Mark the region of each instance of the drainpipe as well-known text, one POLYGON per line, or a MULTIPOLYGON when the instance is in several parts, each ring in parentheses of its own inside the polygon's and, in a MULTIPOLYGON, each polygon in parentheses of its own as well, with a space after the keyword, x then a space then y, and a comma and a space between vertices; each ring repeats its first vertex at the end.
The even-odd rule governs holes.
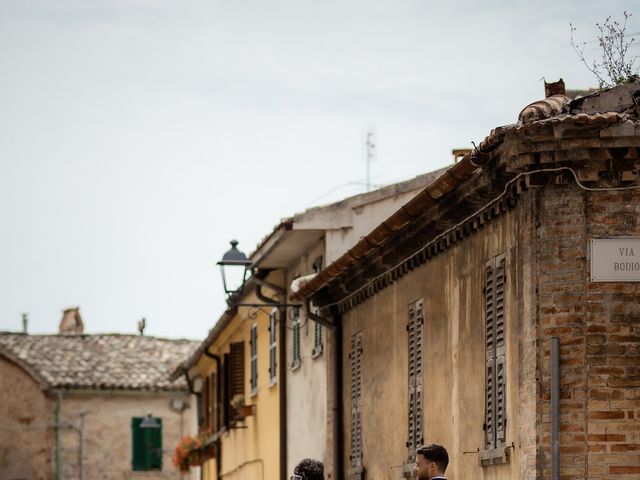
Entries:
POLYGON ((56 470, 56 480, 62 480, 62 476, 61 451, 61 443, 60 430, 61 426, 60 421, 60 414, 62 398, 62 392, 58 390, 57 395, 55 414, 55 426, 56 432, 55 436, 56 446, 55 452, 56 470))
POLYGON ((559 379, 560 375, 559 364, 559 341, 557 337, 552 337, 551 342, 551 432, 551 480, 559 480, 559 389, 559 379))
POLYGON ((287 469, 287 398, 286 394, 287 384, 286 351, 286 305, 286 290, 276 285, 271 284, 256 276, 254 279, 256 283, 256 296, 264 303, 278 308, 279 313, 278 332, 278 359, 279 367, 278 371, 279 409, 279 420, 280 440, 279 444, 280 452, 280 462, 279 464, 281 480, 288 480, 287 469), (277 301, 263 294, 262 289, 263 285, 276 291, 280 297, 280 302, 277 301))
MULTIPOLYGON (((221 365, 221 360, 219 356, 208 351, 208 346, 204 350, 205 355, 210 358, 213 359, 216 364, 216 430, 219 430, 221 423, 222 398, 221 393, 222 383, 222 379, 220 374, 222 370, 221 365)), ((221 466, 222 444, 221 439, 219 436, 216 442, 216 478, 219 480, 221 477, 221 466)), ((202 475, 202 468, 201 473, 202 475)))
POLYGON ((331 351, 330 378, 333 383, 332 388, 331 409, 333 421, 332 424, 332 434, 333 438, 332 447, 332 453, 334 461, 334 478, 337 480, 344 478, 343 445, 343 383, 342 378, 343 374, 342 361, 342 324, 340 316, 334 316, 333 321, 312 312, 310 305, 310 299, 306 297, 305 306, 305 315, 310 319, 328 328, 331 334, 331 351))

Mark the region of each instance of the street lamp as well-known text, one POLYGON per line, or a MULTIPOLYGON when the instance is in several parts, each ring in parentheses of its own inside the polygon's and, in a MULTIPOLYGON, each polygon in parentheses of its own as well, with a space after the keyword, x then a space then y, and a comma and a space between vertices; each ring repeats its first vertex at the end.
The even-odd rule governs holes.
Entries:
POLYGON ((247 278, 247 274, 251 272, 251 263, 243 252, 237 249, 238 240, 230 240, 231 248, 224 254, 221 261, 216 263, 220 266, 225 293, 230 297, 235 293, 239 291, 243 288, 247 278))
POLYGON ((148 414, 148 415, 144 417, 139 426, 139 428, 144 429, 157 429, 161 428, 160 424, 157 419, 150 414, 148 414))

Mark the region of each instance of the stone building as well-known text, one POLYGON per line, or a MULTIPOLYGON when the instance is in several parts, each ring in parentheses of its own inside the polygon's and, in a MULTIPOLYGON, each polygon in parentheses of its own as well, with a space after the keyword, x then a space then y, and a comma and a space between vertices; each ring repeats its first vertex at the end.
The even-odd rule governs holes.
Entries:
POLYGON ((188 413, 193 404, 186 382, 182 378, 172 382, 167 379, 177 363, 192 352, 198 344, 184 340, 172 340, 139 335, 107 334, 83 334, 83 324, 78 309, 65 310, 58 334, 52 335, 0 332, 0 478, 4 480, 97 479, 182 478, 171 463, 171 453, 181 437, 194 431, 196 426, 188 413), (146 417, 154 428, 141 428, 141 423, 146 417))
POLYGON ((476 148, 343 255, 300 288, 295 300, 311 299, 336 332, 340 354, 331 367, 342 380, 329 385, 341 402, 336 406, 342 427, 330 441, 343 445, 337 478, 370 479, 410 477, 417 444, 438 442, 448 448, 451 460, 447 474, 460 479, 529 479, 640 478, 640 125, 639 116, 640 84, 634 83, 573 100, 559 93, 523 109, 517 124, 497 128, 476 148))

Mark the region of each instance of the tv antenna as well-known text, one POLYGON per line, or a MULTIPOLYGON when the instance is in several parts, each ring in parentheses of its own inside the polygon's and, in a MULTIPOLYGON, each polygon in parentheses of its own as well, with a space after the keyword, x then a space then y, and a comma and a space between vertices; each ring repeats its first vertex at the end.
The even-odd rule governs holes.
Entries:
POLYGON ((373 131, 369 130, 366 136, 366 190, 368 193, 371 189, 370 172, 370 165, 374 158, 375 145, 374 140, 374 135, 373 131))

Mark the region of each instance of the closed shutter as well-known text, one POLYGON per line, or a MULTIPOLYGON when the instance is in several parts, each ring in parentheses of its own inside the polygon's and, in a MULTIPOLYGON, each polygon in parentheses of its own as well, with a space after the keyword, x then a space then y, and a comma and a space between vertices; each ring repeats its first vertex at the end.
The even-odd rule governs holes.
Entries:
POLYGON ((210 394, 211 391, 210 386, 211 377, 207 376, 204 380, 201 392, 203 413, 203 417, 200 425, 200 429, 203 430, 209 428, 210 422, 211 421, 210 417, 212 398, 210 394))
POLYGON ((208 378, 209 384, 209 393, 208 397, 209 397, 208 403, 209 407, 208 409, 209 413, 209 420, 207 424, 207 427, 211 432, 215 432, 217 429, 216 418, 215 385, 216 385, 215 381, 216 379, 215 374, 211 374, 208 378))
POLYGON ((505 446, 506 407, 505 344, 505 256, 501 255, 487 262, 485 266, 485 349, 486 373, 485 394, 485 432, 486 448, 491 449, 505 446))
POLYGON ((162 418, 155 418, 159 425, 159 428, 141 428, 140 425, 143 420, 143 417, 133 417, 131 423, 132 453, 132 470, 137 471, 162 470, 162 418))
POLYGON ((229 425, 233 417, 231 409, 231 379, 231 369, 230 354, 226 352, 223 357, 223 373, 222 384, 223 392, 222 396, 223 412, 223 421, 225 426, 229 425))
POLYGON ((292 350, 292 367, 296 367, 300 365, 301 361, 301 349, 300 345, 301 341, 300 334, 300 313, 298 307, 293 310, 292 350))
POLYGON ((353 335, 351 339, 351 345, 349 357, 350 367, 351 414, 351 443, 350 466, 349 478, 354 479, 361 478, 363 470, 362 433, 362 420, 361 416, 362 400, 363 364, 362 332, 353 335))
POLYGON ((234 396, 239 395, 244 395, 244 342, 235 342, 230 344, 231 378, 230 389, 231 399, 233 400, 234 396))
POLYGON ((409 464, 415 461, 415 449, 423 443, 423 335, 424 327, 423 304, 423 300, 419 300, 409 306, 409 318, 407 326, 408 350, 408 436, 406 444, 407 448, 407 458, 409 464))
POLYGON ((257 378, 258 376, 258 358, 257 351, 258 347, 257 342, 258 342, 257 335, 257 323, 251 327, 250 346, 251 356, 250 373, 251 377, 250 379, 251 393, 254 394, 257 392, 258 382, 257 378))
POLYGON ((270 358, 269 367, 269 372, 270 384, 276 383, 277 379, 277 325, 276 321, 277 311, 275 308, 269 316, 269 360, 270 358))
POLYGON ((315 323, 314 338, 314 343, 313 356, 317 356, 323 353, 323 326, 317 322, 315 323))

